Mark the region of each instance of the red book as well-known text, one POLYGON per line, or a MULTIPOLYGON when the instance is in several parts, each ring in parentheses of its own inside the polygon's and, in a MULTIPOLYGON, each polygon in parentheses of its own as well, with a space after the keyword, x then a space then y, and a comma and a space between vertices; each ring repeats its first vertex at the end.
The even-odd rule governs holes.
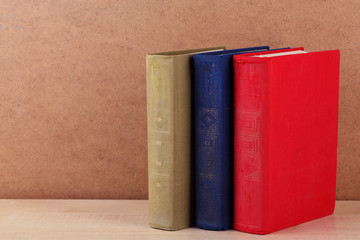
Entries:
POLYGON ((301 49, 294 49, 234 56, 234 139, 235 143, 234 168, 234 228, 241 231, 259 234, 266 234, 305 222, 332 214, 335 205, 338 116, 339 63, 340 55, 339 50, 307 53, 301 49))

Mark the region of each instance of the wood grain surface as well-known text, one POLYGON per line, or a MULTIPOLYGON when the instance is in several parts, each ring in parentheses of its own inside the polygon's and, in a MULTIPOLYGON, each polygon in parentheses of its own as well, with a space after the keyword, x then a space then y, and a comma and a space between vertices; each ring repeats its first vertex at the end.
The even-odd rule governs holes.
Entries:
POLYGON ((0 8, 0 198, 120 198, 147 199, 146 89, 145 80, 145 53, 225 45, 228 49, 261 45, 269 45, 274 48, 290 46, 303 46, 308 51, 340 49, 341 59, 337 199, 360 199, 360 123, 360 83, 359 79, 360 53, 360 17, 360 0, 340 0, 326 1, 298 0, 282 1, 268 0, 260 1, 242 0, 226 2, 212 0, 186 1, 151 1, 79 0, 39 1, 1 0, 0 8))
POLYGON ((248 240, 257 239, 281 240, 286 239, 315 239, 319 240, 340 239, 360 239, 360 201, 337 201, 334 215, 315 220, 293 227, 269 234, 264 236, 244 233, 235 230, 219 231, 208 231, 193 227, 177 231, 167 231, 150 228, 147 220, 148 200, 0 200, 0 239, 7 239, 89 239, 129 239, 133 240, 142 239, 152 239, 156 240, 169 239, 203 239, 214 240, 221 239, 225 240, 236 239, 248 240))

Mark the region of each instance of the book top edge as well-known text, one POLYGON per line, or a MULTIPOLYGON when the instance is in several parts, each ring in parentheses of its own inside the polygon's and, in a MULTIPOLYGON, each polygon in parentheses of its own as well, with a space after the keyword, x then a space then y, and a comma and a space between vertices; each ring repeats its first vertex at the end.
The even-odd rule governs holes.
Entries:
POLYGON ((209 51, 222 51, 226 49, 226 47, 225 46, 221 46, 219 47, 212 47, 208 48, 194 49, 187 50, 171 51, 165 52, 151 53, 146 54, 148 55, 156 55, 173 56, 183 55, 194 54, 209 51))
POLYGON ((254 51, 265 51, 270 49, 270 47, 268 46, 261 46, 257 47, 253 47, 234 49, 224 50, 220 51, 208 52, 196 54, 198 56, 206 56, 211 55, 222 56, 238 54, 247 53, 254 51))
POLYGON ((236 56, 236 58, 234 58, 234 62, 261 62, 268 61, 274 58, 287 58, 298 57, 301 55, 305 56, 309 56, 321 54, 335 54, 339 55, 340 54, 339 50, 325 50, 327 51, 322 51, 308 52, 301 54, 293 54, 276 56, 272 56, 264 58, 258 57, 256 57, 257 53, 246 54, 245 56, 239 55, 236 56))

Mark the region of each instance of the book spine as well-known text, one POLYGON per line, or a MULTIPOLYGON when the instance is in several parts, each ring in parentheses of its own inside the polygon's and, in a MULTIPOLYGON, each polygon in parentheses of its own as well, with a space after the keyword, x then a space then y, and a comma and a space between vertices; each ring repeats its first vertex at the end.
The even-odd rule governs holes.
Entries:
POLYGON ((241 231, 260 234, 266 233, 266 187, 265 183, 266 173, 267 139, 267 94, 267 66, 266 61, 255 59, 246 58, 234 62, 234 146, 235 150, 234 155, 234 228, 241 231))
POLYGON ((184 194, 178 195, 184 189, 178 189, 183 187, 188 188, 187 184, 181 180, 182 176, 175 173, 184 170, 184 166, 175 166, 175 162, 182 159, 177 159, 176 152, 176 137, 177 132, 175 128, 176 111, 175 106, 181 99, 177 99, 175 88, 176 76, 174 57, 169 56, 147 55, 146 61, 147 91, 147 114, 148 136, 148 165, 149 187, 149 224, 151 227, 169 230, 177 230, 188 226, 189 219, 187 217, 189 209, 184 209, 186 202, 181 206, 176 205, 177 198, 184 198, 184 194))
POLYGON ((224 106, 224 96, 228 96, 229 88, 225 88, 222 82, 221 69, 219 58, 206 56, 194 56, 194 68, 195 74, 194 85, 195 99, 194 104, 195 120, 195 154, 196 176, 196 225, 201 228, 212 230, 223 230, 231 227, 231 216, 229 200, 230 198, 230 181, 229 176, 230 172, 229 165, 230 157, 228 125, 225 121, 230 119, 229 106, 224 106))

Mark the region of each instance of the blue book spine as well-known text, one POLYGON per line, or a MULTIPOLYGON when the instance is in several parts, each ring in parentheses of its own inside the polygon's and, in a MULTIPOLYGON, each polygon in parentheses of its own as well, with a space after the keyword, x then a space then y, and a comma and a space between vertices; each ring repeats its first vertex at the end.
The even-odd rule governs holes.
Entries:
POLYGON ((252 48, 232 50, 194 55, 194 115, 195 159, 195 181, 196 225, 200 228, 211 230, 224 230, 232 228, 233 204, 233 112, 233 70, 232 55, 239 54, 247 52, 268 50, 268 47, 258 47, 252 48))

